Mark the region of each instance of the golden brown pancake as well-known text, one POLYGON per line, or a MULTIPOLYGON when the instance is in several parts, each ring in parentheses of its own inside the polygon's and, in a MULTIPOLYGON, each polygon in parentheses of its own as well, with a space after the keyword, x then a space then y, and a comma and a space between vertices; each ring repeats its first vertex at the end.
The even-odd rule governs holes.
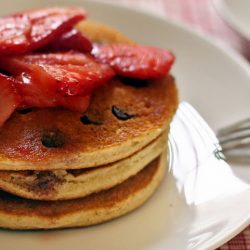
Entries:
POLYGON ((164 175, 166 167, 166 153, 164 153, 159 157, 144 168, 136 175, 130 178, 118 185, 110 189, 78 199, 63 201, 37 201, 24 199, 2 192, 0 194, 0 227, 14 229, 47 229, 85 226, 100 223, 117 217, 127 213, 138 207, 149 198, 158 186, 164 175))
MULTIPOLYGON (((62 109, 35 109, 31 112, 24 114, 15 112, 0 130, 0 170, 45 170, 70 169, 79 169, 100 166, 125 158, 140 150, 160 135, 169 124, 177 107, 178 101, 176 85, 172 76, 168 75, 164 78, 153 81, 140 81, 132 79, 116 78, 97 90, 86 113, 80 114, 62 109), (49 147, 45 142, 50 140, 59 147, 49 147)), ((103 37, 103 42, 130 42, 126 38, 116 31, 105 26, 86 22, 85 24, 79 26, 81 30, 91 37, 93 41, 101 42, 103 37)))
POLYGON ((167 135, 168 131, 167 131, 137 153, 124 159, 107 165, 94 168, 85 169, 69 170, 39 171, 33 171, 29 170, 23 171, 0 171, 0 188, 5 191, 24 198, 40 200, 59 200, 72 199, 86 196, 86 195, 106 189, 110 188, 124 181, 130 177, 136 174, 154 159, 160 155, 166 146, 167 135))

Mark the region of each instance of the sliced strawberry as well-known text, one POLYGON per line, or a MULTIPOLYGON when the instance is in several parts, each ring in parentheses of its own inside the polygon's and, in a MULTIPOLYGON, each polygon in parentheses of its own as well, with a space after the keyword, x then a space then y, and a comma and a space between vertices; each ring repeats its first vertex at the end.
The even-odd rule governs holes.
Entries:
POLYGON ((19 15, 17 15, 13 17, 7 17, 0 19, 0 54, 11 54, 15 55, 16 54, 25 53, 30 45, 29 40, 26 38, 29 36, 31 28, 31 23, 27 16, 19 15))
POLYGON ((14 86, 15 82, 13 79, 4 75, 0 74, 0 128, 4 123, 11 115, 21 102, 21 99, 19 95, 16 91, 14 86))
POLYGON ((82 113, 86 111, 89 105, 90 101, 90 96, 71 96, 69 97, 63 97, 61 100, 61 106, 76 112, 80 112, 82 113))
POLYGON ((78 8, 68 8, 51 8, 28 12, 24 13, 31 19, 32 24, 31 35, 30 33, 31 39, 31 44, 32 50, 40 48, 43 46, 56 39, 69 30, 77 23, 85 18, 86 14, 85 10, 78 8))
POLYGON ((79 53, 68 52, 68 53, 37 54, 17 57, 4 57, 0 59, 0 68, 12 73, 19 83, 16 86, 23 99, 22 105, 25 107, 40 107, 38 108, 61 106, 71 109, 71 110, 84 112, 89 101, 89 95, 91 95, 94 89, 110 80, 114 74, 113 70, 108 66, 97 63, 94 59, 89 56, 79 53))
POLYGON ((41 108, 60 107, 64 107, 73 111, 84 113, 88 107, 90 99, 90 95, 82 96, 63 96, 57 93, 56 92, 55 86, 53 86, 54 80, 50 76, 43 72, 40 76, 39 72, 39 68, 36 72, 35 69, 31 75, 27 75, 23 74, 19 76, 19 80, 23 81, 23 83, 19 83, 17 87, 19 91, 22 95, 22 108, 33 107, 41 108))
POLYGON ((69 8, 64 7, 60 8, 49 8, 38 10, 36 10, 20 13, 0 19, 0 55, 11 55, 24 54, 33 51, 42 47, 56 39, 66 32, 72 29, 72 28, 76 23, 85 18, 86 13, 83 9, 75 8, 69 8))
MULTIPOLYGON (((72 65, 85 66, 90 63, 97 64, 99 65, 99 63, 95 61, 93 57, 82 53, 76 52, 63 52, 59 53, 36 53, 23 56, 4 57, 0 58, 0 68, 9 67, 15 72, 19 66, 23 69, 22 70, 26 67, 22 68, 22 67, 28 64, 45 65, 72 65)), ((108 68, 107 66, 104 67, 108 68)))
POLYGON ((87 95, 91 94, 93 90, 109 81, 114 76, 114 72, 109 66, 98 63, 91 57, 81 53, 71 52, 66 53, 61 53, 39 54, 15 57, 8 57, 0 59, 0 68, 1 68, 10 72, 16 76, 21 75, 23 82, 27 81, 30 85, 35 83, 40 86, 46 85, 46 89, 53 88, 53 92, 59 93, 66 96, 87 95), (44 79, 49 82, 46 84, 44 79))
POLYGON ((41 70, 40 66, 34 65, 30 65, 30 70, 31 70, 30 74, 22 73, 18 78, 19 81, 16 83, 16 87, 22 96, 22 108, 33 107, 43 108, 54 107, 64 107, 77 112, 85 112, 89 104, 90 99, 90 95, 82 96, 64 96, 58 93, 57 87, 58 87, 54 79, 50 75, 45 72, 41 70))
POLYGON ((17 75, 18 82, 16 86, 18 90, 22 97, 22 106, 27 107, 35 107, 42 108, 60 106, 58 100, 62 97, 56 93, 56 86, 52 84, 54 84, 54 80, 46 74, 40 71, 40 67, 36 65, 30 65, 26 72, 22 72, 18 77, 17 75))
POLYGON ((166 50, 158 48, 144 46, 123 44, 112 44, 110 45, 103 45, 95 47, 92 52, 95 57, 101 62, 107 64, 113 68, 118 75, 134 78, 145 79, 154 79, 162 77, 168 73, 173 63, 175 58, 172 53, 166 50))
POLYGON ((42 51, 67 51, 72 50, 79 51, 84 53, 88 53, 91 52, 92 48, 92 44, 90 40, 80 32, 75 29, 73 29, 68 32, 64 33, 62 36, 55 40, 45 46, 45 48, 42 48, 42 51))
POLYGON ((99 65, 92 62, 84 66, 72 65, 41 65, 42 69, 56 81, 58 85, 58 92, 64 95, 69 96, 85 95, 92 94, 93 90, 109 81, 112 77, 114 75, 112 70, 104 65, 99 65))

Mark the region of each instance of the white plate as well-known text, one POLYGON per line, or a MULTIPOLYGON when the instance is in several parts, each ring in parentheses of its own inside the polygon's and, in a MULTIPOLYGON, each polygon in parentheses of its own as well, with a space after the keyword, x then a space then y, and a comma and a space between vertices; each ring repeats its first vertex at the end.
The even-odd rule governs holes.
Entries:
POLYGON ((250 41, 250 1, 248 0, 214 0, 214 3, 216 7, 221 15, 230 26, 238 32, 244 37, 250 41))
MULTIPOLYGON (((212 249, 222 244, 231 238, 249 224, 250 205, 249 200, 250 190, 240 179, 235 179, 234 175, 238 176, 247 183, 250 183, 250 168, 237 166, 232 167, 232 172, 226 165, 226 170, 230 177, 239 182, 247 190, 241 192, 237 189, 238 194, 217 192, 219 196, 208 197, 205 191, 203 200, 196 202, 188 200, 184 192, 179 193, 180 184, 176 179, 178 175, 169 174, 154 196, 142 207, 129 215, 101 225, 81 229, 44 232, 24 232, 0 231, 0 249, 34 249, 41 250, 86 249, 182 249, 212 249)), ((141 43, 170 48, 176 54, 177 60, 173 70, 179 86, 181 99, 190 102, 205 118, 214 129, 249 115, 250 97, 250 70, 248 64, 239 56, 232 51, 212 42, 207 38, 195 33, 190 29, 169 21, 141 12, 94 2, 87 2, 80 0, 71 0, 70 5, 74 4, 86 7, 89 11, 91 18, 113 25, 132 38, 141 43)), ((0 1, 0 14, 7 14, 17 10, 43 5, 66 4, 66 0, 51 1, 47 0, 40 1, 26 0, 0 1)), ((204 190, 209 190, 219 181, 223 184, 227 177, 222 172, 217 171, 214 180, 211 176, 203 181, 204 190)), ((181 177, 185 176, 180 171, 181 177)))

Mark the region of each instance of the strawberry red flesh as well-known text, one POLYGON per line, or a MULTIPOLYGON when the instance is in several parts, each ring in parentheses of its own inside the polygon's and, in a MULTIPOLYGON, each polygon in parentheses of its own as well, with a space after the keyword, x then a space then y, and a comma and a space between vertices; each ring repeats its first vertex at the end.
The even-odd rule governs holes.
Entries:
POLYGON ((36 82, 37 85, 41 85, 46 84, 46 88, 53 88, 53 92, 59 93, 66 96, 89 95, 98 87, 109 81, 114 75, 114 71, 108 66, 97 62, 90 56, 81 53, 73 52, 66 52, 64 53, 36 54, 16 57, 8 57, 0 59, 0 68, 1 68, 13 74, 14 76, 19 77, 25 75, 22 79, 23 82, 29 82, 25 85, 26 89, 36 82), (45 79, 49 83, 44 83, 45 79), (33 79, 28 81, 27 79, 33 79), (50 79, 46 78, 50 77, 50 79))
POLYGON ((72 29, 74 25, 85 18, 86 13, 83 9, 75 8, 69 8, 64 7, 60 8, 55 8, 36 10, 15 14, 11 16, 5 17, 0 19, 0 55, 13 55, 24 54, 38 49, 55 40, 62 35, 72 29))
POLYGON ((85 112, 89 104, 90 99, 90 95, 78 96, 64 96, 58 93, 57 92, 57 87, 55 80, 51 76, 40 70, 39 66, 35 65, 30 65, 32 70, 30 74, 22 73, 19 77, 20 82, 16 86, 22 96, 22 108, 33 107, 43 108, 56 107, 64 107, 73 111, 80 112, 85 112))
POLYGON ((72 65, 41 65, 43 71, 49 75, 58 83, 59 87, 57 91, 66 96, 73 96, 90 94, 98 87, 106 83, 111 79, 113 75, 113 71, 109 68, 104 65, 100 65, 96 63, 90 62, 84 66, 72 65))
POLYGON ((1 74, 0 75, 0 128, 4 123, 11 115, 21 102, 21 98, 17 92, 14 86, 16 82, 15 81, 14 79, 1 74))
POLYGON ((91 52, 92 48, 92 44, 90 40, 85 36, 84 36, 82 32, 77 31, 76 29, 73 29, 68 32, 64 33, 62 36, 55 40, 45 46, 45 48, 42 48, 42 51, 51 51, 49 52, 56 51, 67 51, 72 50, 79 51, 84 53, 88 53, 91 52))
POLYGON ((45 45, 54 40, 55 40, 63 34, 72 28, 75 24, 84 19, 86 14, 84 10, 77 8, 78 9, 70 8, 51 8, 49 9, 34 11, 30 13, 26 13, 30 18, 32 23, 32 27, 30 35, 31 39, 31 48, 32 50, 40 48, 45 45))
POLYGON ((175 59, 172 53, 166 50, 158 48, 144 46, 123 44, 112 44, 110 45, 101 45, 94 48, 92 52, 95 57, 102 63, 107 64, 115 70, 116 74, 123 76, 134 78, 145 79, 156 79, 165 76, 169 71, 175 59))
POLYGON ((61 106, 76 112, 80 112, 82 113, 87 110, 88 107, 90 102, 90 96, 86 95, 88 96, 81 96, 65 97, 61 99, 61 106))
POLYGON ((114 74, 113 70, 108 66, 97 63, 92 57, 80 53, 72 52, 66 53, 37 54, 24 56, 12 57, 5 57, 0 60, 0 67, 9 72, 20 82, 16 86, 23 98, 22 107, 40 107, 38 108, 49 107, 62 106, 75 111, 85 112, 89 98, 89 97, 96 88, 104 84, 112 78, 114 74))
POLYGON ((29 19, 25 16, 21 15, 17 15, 17 16, 1 18, 0 21, 0 53, 1 55, 5 54, 11 54, 15 55, 18 54, 23 53, 27 50, 30 45, 30 44, 27 38, 29 36, 31 29, 31 23, 29 19))

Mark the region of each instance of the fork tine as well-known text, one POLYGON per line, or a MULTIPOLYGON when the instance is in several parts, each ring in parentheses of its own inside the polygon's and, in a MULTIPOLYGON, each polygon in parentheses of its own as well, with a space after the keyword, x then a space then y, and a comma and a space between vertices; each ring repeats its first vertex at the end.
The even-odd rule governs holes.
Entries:
POLYGON ((248 119, 245 119, 241 121, 235 123, 229 126, 223 128, 218 131, 217 135, 220 137, 236 132, 245 130, 249 130, 250 128, 250 118, 246 118, 248 119))
POLYGON ((227 151, 228 150, 236 149, 245 148, 250 146, 250 137, 245 137, 247 138, 238 139, 237 137, 237 139, 224 142, 221 143, 222 148, 223 152, 227 151))
POLYGON ((228 160, 229 160, 236 163, 249 163, 250 161, 250 152, 249 148, 250 144, 250 118, 248 118, 241 121, 235 123, 231 125, 219 130, 217 134, 219 140, 222 148, 222 151, 228 160))
POLYGON ((243 140, 243 139, 248 138, 250 137, 250 129, 246 130, 240 130, 233 132, 230 133, 226 135, 222 136, 219 135, 218 138, 221 144, 227 143, 227 142, 243 140))
POLYGON ((248 118, 233 124, 227 127, 219 130, 218 134, 218 138, 222 147, 223 151, 231 150, 235 148, 239 149, 240 148, 244 148, 248 146, 250 146, 250 119, 248 118))

